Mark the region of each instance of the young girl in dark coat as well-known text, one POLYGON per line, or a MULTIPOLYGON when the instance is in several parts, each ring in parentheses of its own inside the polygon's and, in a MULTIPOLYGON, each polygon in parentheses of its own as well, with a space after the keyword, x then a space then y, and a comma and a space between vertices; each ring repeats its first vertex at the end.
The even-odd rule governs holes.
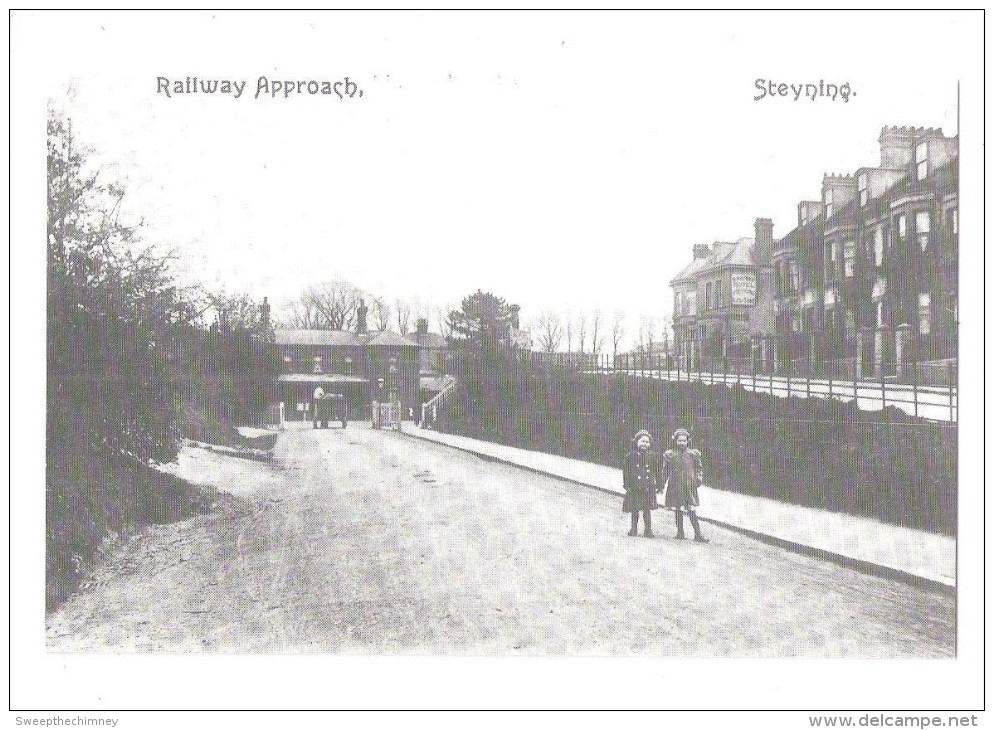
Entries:
POLYGON ((701 532, 696 510, 700 503, 698 488, 703 482, 703 469, 701 453, 696 449, 690 448, 690 434, 686 429, 680 428, 675 431, 672 437, 674 447, 664 452, 661 484, 666 484, 665 507, 674 508, 677 532, 676 539, 685 539, 683 516, 686 511, 695 533, 695 541, 707 543, 701 532))
POLYGON ((643 514, 645 527, 644 536, 650 538, 654 536, 651 527, 651 511, 659 507, 656 494, 662 483, 660 477, 660 466, 655 454, 651 452, 652 438, 646 430, 640 430, 633 437, 630 450, 625 460, 623 471, 623 484, 625 491, 622 511, 631 513, 631 529, 628 536, 637 536, 639 512, 643 514))

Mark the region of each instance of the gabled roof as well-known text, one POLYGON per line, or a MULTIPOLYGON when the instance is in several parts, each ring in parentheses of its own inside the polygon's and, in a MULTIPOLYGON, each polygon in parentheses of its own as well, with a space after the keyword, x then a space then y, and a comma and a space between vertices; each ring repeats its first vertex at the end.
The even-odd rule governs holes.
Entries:
POLYGON ((331 330, 296 329, 278 329, 273 331, 275 344, 284 345, 310 345, 333 346, 362 346, 364 342, 354 333, 349 331, 331 330))
POLYGON ((369 346, 384 347, 392 346, 407 347, 418 347, 417 343, 412 341, 397 333, 387 330, 370 333, 366 342, 369 346))

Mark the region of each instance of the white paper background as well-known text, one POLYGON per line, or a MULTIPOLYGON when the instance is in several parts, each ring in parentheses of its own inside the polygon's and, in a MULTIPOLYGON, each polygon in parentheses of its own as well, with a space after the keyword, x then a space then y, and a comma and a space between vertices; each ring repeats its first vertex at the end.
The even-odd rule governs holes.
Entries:
MULTIPOLYGON (((11 22, 11 341, 17 343, 12 373, 11 545, 12 707, 25 709, 425 707, 619 707, 631 672, 660 688, 658 708, 857 709, 953 709, 979 706, 982 690, 981 298, 982 294, 982 15, 977 13, 348 13, 324 14, 14 13, 11 22), (624 310, 632 318, 671 311, 670 277, 690 261, 692 244, 752 236, 755 217, 771 217, 778 238, 795 227, 797 201, 819 198, 821 175, 879 164, 877 137, 883 125, 936 126, 961 135, 961 500, 958 658, 950 661, 706 661, 633 659, 65 656, 44 653, 44 261, 45 111, 48 98, 72 115, 78 132, 132 186, 134 206, 152 222, 152 232, 183 252, 190 276, 278 302, 332 272, 393 296, 450 304, 481 287, 521 304, 526 321, 544 308, 624 310), (361 100, 303 96, 289 100, 156 95, 156 76, 244 79, 250 95, 259 76, 358 80, 365 93, 361 100), (755 79, 852 84, 851 101, 754 99, 755 79)), ((805 716, 768 716, 762 726, 806 726, 805 716)), ((142 727, 171 721, 144 715, 142 727)))

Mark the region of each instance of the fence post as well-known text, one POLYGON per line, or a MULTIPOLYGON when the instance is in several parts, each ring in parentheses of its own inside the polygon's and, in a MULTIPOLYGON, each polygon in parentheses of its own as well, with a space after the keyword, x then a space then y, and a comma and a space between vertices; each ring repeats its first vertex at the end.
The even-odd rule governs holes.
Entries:
POLYGON ((949 385, 950 421, 957 421, 954 405, 954 391, 953 368, 952 363, 947 363, 947 377, 949 385))
POLYGON ((858 359, 861 355, 859 348, 857 348, 857 353, 853 359, 853 395, 854 403, 858 409, 858 373, 859 363, 858 359))
POLYGON ((881 397, 882 409, 886 408, 886 380, 885 369, 882 365, 880 369, 881 391, 881 397))
POLYGON ((919 409, 918 406, 918 370, 917 357, 915 357, 911 365, 912 369, 912 384, 913 392, 914 414, 917 418, 919 409))
POLYGON ((833 398, 833 387, 832 368, 831 363, 827 363, 828 392, 828 398, 831 399, 833 398))
POLYGON ((790 398, 791 396, 791 369, 789 366, 786 371, 787 389, 787 397, 790 398))

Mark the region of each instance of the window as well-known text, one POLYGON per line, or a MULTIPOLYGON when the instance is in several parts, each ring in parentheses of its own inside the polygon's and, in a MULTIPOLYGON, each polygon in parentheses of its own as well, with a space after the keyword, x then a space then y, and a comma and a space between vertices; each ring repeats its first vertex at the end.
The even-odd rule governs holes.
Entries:
POLYGON ((775 279, 775 286, 777 294, 781 296, 785 294, 783 271, 782 262, 777 262, 774 267, 775 279))
POLYGON ((833 191, 830 189, 826 189, 824 195, 824 200, 826 208, 826 218, 830 217, 833 213, 833 191))
POLYGON ((923 335, 930 335, 930 326, 931 322, 930 309, 930 293, 920 293, 918 299, 919 321, 919 333, 923 335))
POLYGON ((835 278, 839 271, 837 262, 838 260, 838 251, 835 242, 831 242, 826 244, 826 279, 830 280, 835 278))
POLYGON ((928 170, 927 155, 928 147, 927 142, 921 142, 916 146, 915 157, 917 173, 917 178, 919 181, 924 180, 927 175, 928 170))
POLYGON ((792 260, 790 261, 788 266, 790 291, 795 294, 799 289, 799 280, 797 262, 792 260))
POLYGON ((953 208, 951 211, 951 218, 950 222, 951 230, 953 235, 958 235, 958 208, 953 208))
POLYGON ((722 305, 722 283, 720 280, 715 282, 714 286, 715 288, 715 308, 720 308, 722 305))
POLYGON ((868 176, 865 172, 858 175, 858 185, 860 204, 861 206, 865 206, 869 200, 868 193, 868 176))
POLYGON ((876 323, 878 328, 882 327, 884 323, 883 310, 883 301, 879 299, 876 303, 876 323))
POLYGON ((682 292, 675 292, 675 300, 674 311, 679 315, 684 314, 684 298, 682 292))
POLYGON ((705 311, 712 309, 712 285, 710 281, 705 284, 705 311))
POLYGON ((883 266, 885 248, 884 243, 884 231, 881 226, 877 226, 874 230, 874 238, 873 242, 874 248, 874 254, 873 259, 877 267, 883 266))
POLYGON ((907 221, 905 215, 900 215, 897 220, 898 240, 901 241, 906 237, 907 231, 907 221))
POLYGON ((322 356, 314 356, 313 361, 314 362, 313 371, 315 373, 322 373, 322 356))
POLYGON ((846 241, 844 244, 843 261, 844 259, 844 277, 851 277, 855 275, 855 259, 856 249, 854 241, 846 241))
POLYGON ((916 235, 921 251, 924 252, 928 248, 930 229, 930 214, 927 210, 916 213, 915 221, 916 235))

